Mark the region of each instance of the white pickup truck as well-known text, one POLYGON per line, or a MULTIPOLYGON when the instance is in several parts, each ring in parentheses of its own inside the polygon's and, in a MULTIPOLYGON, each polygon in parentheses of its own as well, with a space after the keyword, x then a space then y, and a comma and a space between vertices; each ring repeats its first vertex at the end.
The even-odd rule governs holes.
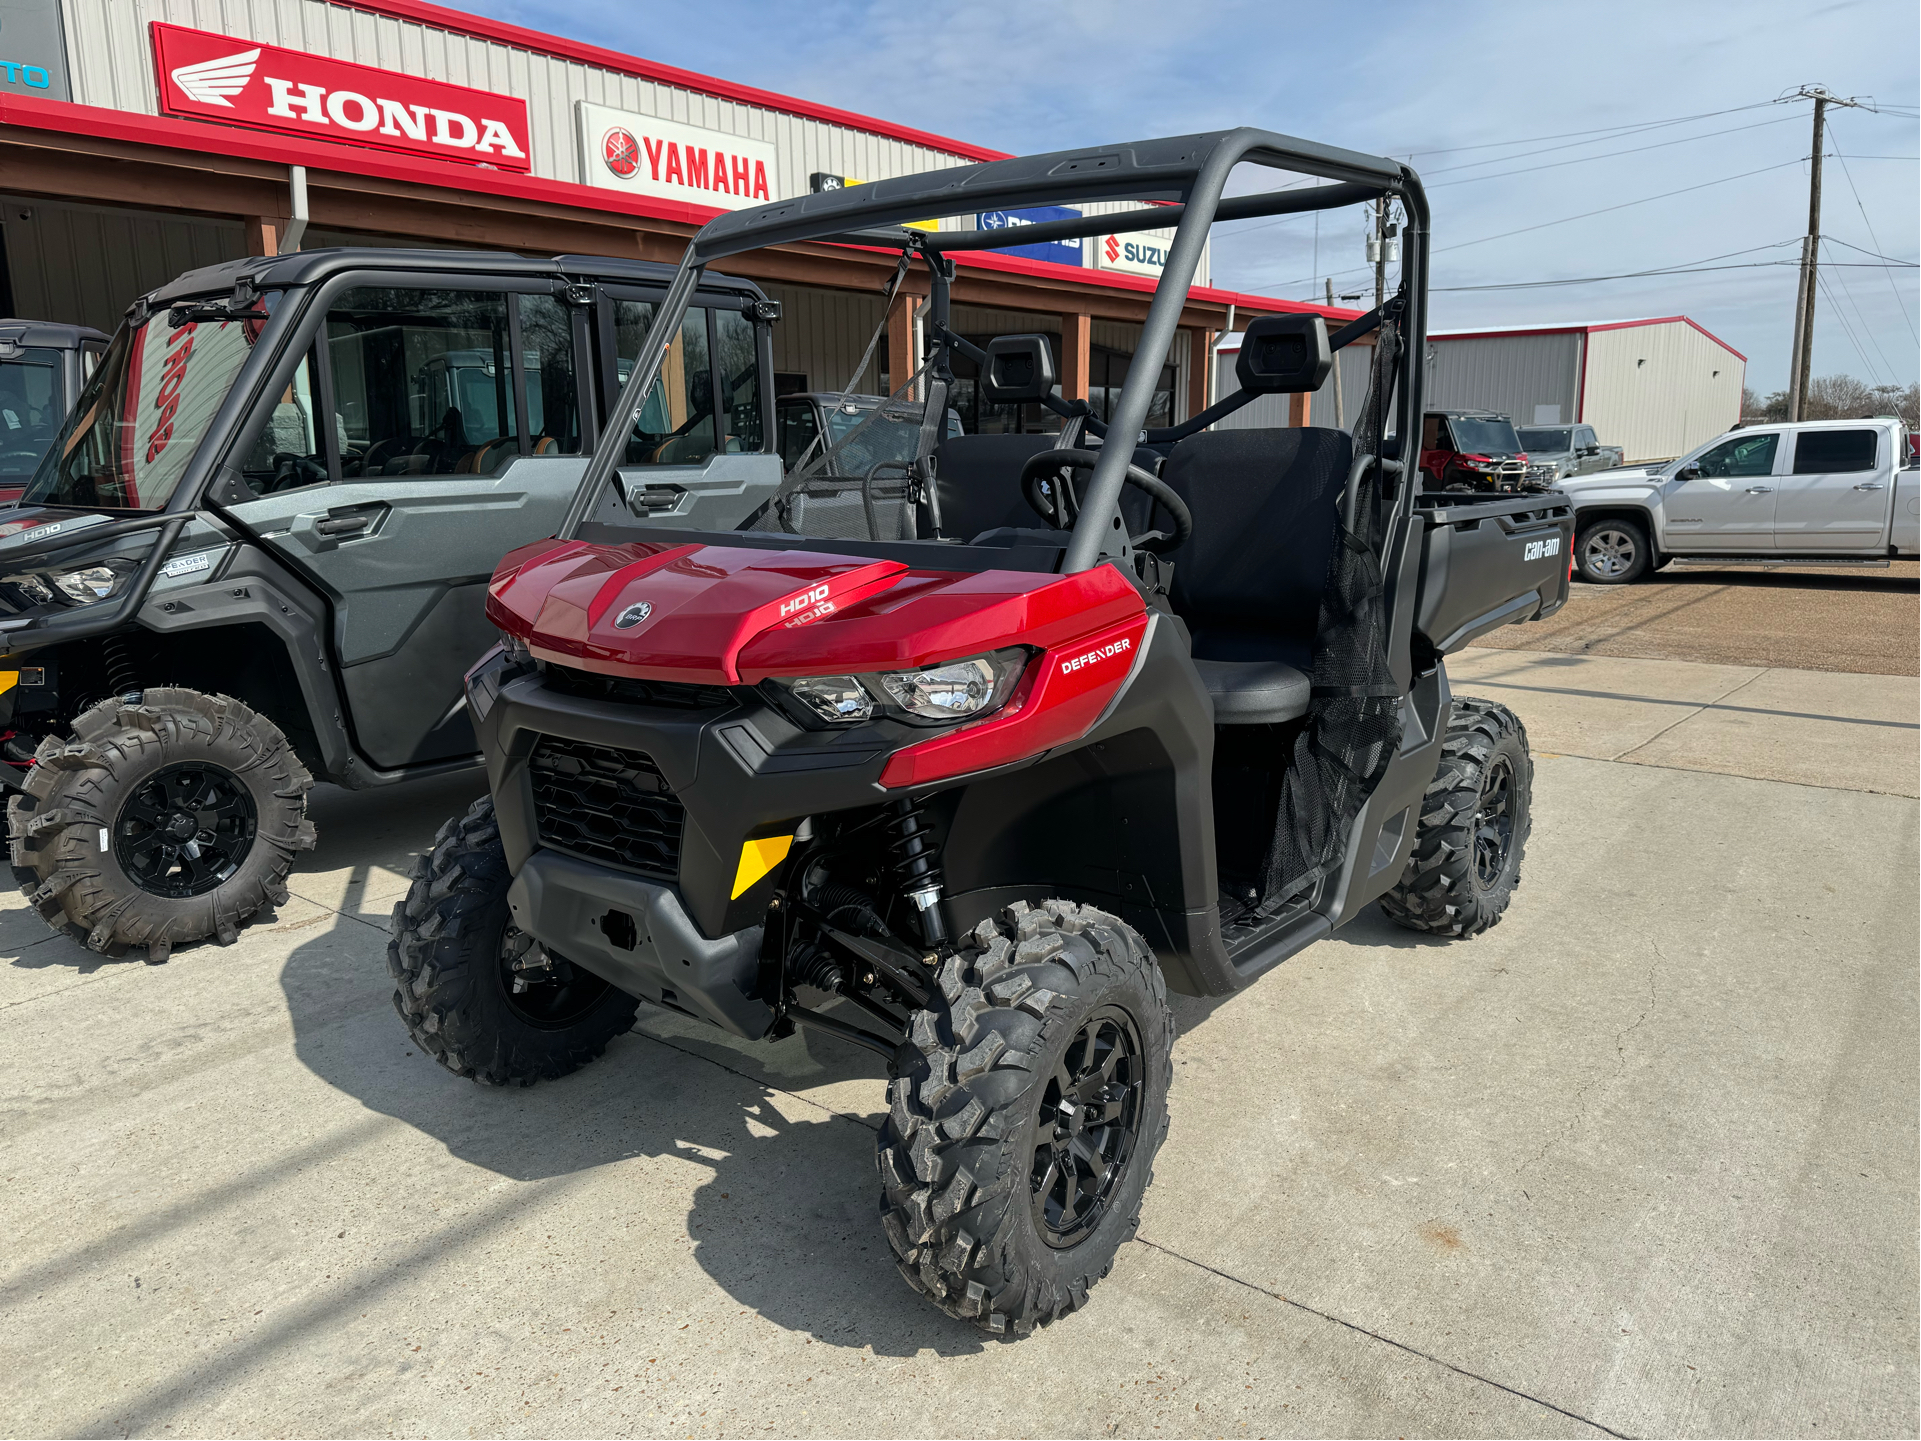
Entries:
POLYGON ((1631 583, 1673 558, 1702 558, 1749 562, 1909 558, 1921 553, 1921 474, 1910 459, 1908 431, 1901 419, 1888 418, 1756 425, 1727 433, 1672 461, 1569 477, 1558 483, 1575 504, 1575 578, 1594 584, 1631 583))

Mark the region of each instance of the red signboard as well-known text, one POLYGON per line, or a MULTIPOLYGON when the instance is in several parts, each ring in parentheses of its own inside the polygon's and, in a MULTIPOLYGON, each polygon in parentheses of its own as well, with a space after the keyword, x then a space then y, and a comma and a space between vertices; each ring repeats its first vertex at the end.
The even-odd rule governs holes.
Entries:
POLYGON ((157 22, 152 24, 161 109, 166 113, 342 143, 375 147, 425 158, 487 165, 506 171, 529 172, 531 144, 527 105, 522 99, 157 22))

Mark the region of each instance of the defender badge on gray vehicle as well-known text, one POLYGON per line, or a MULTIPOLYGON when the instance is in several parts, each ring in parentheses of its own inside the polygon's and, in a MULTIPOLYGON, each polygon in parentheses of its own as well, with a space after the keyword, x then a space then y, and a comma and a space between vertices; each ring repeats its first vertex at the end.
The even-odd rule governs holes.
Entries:
POLYGON ((615 622, 616 628, 628 629, 646 620, 651 614, 651 603, 642 601, 628 607, 621 612, 615 622))

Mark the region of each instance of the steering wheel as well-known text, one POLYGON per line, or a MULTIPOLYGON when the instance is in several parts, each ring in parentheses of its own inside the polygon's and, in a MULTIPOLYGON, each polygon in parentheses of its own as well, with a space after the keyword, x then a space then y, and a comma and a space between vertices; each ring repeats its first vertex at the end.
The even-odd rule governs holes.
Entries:
MULTIPOLYGON (((1079 509, 1078 501, 1063 478, 1068 470, 1090 469, 1099 462, 1100 452, 1084 449, 1057 449, 1037 453, 1026 462, 1021 473, 1021 490, 1028 504, 1054 529, 1069 530, 1075 525, 1079 509), (1041 480, 1052 474, 1051 499, 1042 497, 1038 488, 1041 480)), ((1171 534, 1155 530, 1132 540, 1135 548, 1158 553, 1172 551, 1185 543, 1192 535, 1193 522, 1190 510, 1176 492, 1157 476, 1130 461, 1123 476, 1126 483, 1143 491, 1170 515, 1174 527, 1171 534)))

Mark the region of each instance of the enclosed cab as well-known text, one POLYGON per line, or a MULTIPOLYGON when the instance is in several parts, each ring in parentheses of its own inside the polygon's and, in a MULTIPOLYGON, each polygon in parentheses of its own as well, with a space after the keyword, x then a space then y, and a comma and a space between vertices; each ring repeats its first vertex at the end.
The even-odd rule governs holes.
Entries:
POLYGON ((1420 466, 1431 488, 1442 491, 1467 491, 1491 494, 1550 489, 1559 476, 1555 465, 1531 462, 1510 418, 1491 411, 1430 409, 1423 415, 1420 466))
POLYGON ((0 505, 17 500, 64 422, 68 412, 107 347, 109 337, 88 327, 18 319, 0 319, 0 505))
MULTIPOLYGON (((137 301, 41 459, 22 504, 0 517, 0 753, 17 794, 11 808, 15 874, 49 921, 108 954, 231 935, 277 896, 295 850, 313 842, 302 799, 313 777, 362 788, 474 764, 478 749, 461 675, 495 636, 485 617, 486 583, 501 555, 558 527, 674 272, 670 268, 610 259, 356 249, 248 259, 190 273, 137 301), (108 840, 88 847, 47 821, 79 810, 81 793, 108 840)), ((731 527, 778 487, 768 363, 774 308, 752 284, 709 273, 684 309, 660 375, 624 432, 619 482, 639 510, 663 521, 731 527)))

